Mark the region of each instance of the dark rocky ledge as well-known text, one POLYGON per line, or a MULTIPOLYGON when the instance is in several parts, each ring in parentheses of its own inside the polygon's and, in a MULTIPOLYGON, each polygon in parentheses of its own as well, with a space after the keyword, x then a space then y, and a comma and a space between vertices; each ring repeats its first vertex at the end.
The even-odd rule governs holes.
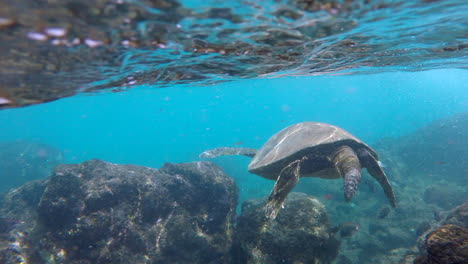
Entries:
POLYGON ((70 165, 59 165, 49 179, 29 183, 6 194, 0 204, 1 226, 5 227, 0 238, 0 263, 65 263, 69 264, 134 263, 230 263, 230 252, 233 239, 233 222, 238 194, 234 181, 213 164, 206 162, 196 162, 181 164, 166 164, 160 169, 129 165, 118 165, 96 160, 92 160, 80 164, 70 165))

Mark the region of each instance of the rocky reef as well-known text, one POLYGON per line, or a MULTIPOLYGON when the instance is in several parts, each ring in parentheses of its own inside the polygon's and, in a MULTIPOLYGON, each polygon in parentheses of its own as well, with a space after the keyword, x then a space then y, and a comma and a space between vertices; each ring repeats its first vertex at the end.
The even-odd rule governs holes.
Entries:
POLYGON ((59 165, 49 179, 29 183, 6 194, 0 203, 0 213, 6 226, 0 238, 0 263, 65 263, 69 264, 102 263, 230 263, 230 252, 233 239, 233 223, 238 194, 234 181, 213 164, 205 162, 197 162, 181 164, 166 164, 160 169, 129 165, 118 165, 96 160, 92 160, 81 164, 71 165, 59 165))
POLYGON ((165 164, 159 169, 130 165, 119 165, 97 160, 91 160, 80 164, 59 165, 49 178, 30 182, 5 194, 0 200, 0 264, 30 263, 39 264, 174 263, 211 263, 236 264, 251 263, 330 263, 336 258, 340 244, 337 231, 330 227, 325 206, 315 198, 301 193, 291 193, 286 200, 284 207, 274 221, 266 221, 263 208, 265 199, 250 200, 244 203, 236 227, 235 220, 238 191, 233 179, 224 174, 220 168, 210 162, 197 162, 178 164, 165 164))
POLYGON ((440 222, 438 226, 430 230, 418 239, 419 245, 419 249, 422 255, 417 258, 414 263, 418 264, 459 263, 468 263, 468 201, 452 210, 445 219, 440 222))
POLYGON ((209 0, 200 2, 171 0, 71 0, 55 1, 5 0, 0 7, 0 41, 2 45, 0 56, 0 108, 25 106, 54 100, 83 92, 103 90, 123 91, 139 85, 149 85, 153 87, 168 87, 179 84, 211 84, 221 81, 268 76, 327 74, 347 70, 347 74, 387 71, 396 67, 401 70, 416 70, 466 66, 456 58, 464 58, 468 44, 459 41, 464 38, 466 25, 463 0, 453 2, 439 1, 396 2, 389 0, 318 0, 230 1, 209 0), (400 24, 414 25, 417 20, 423 14, 436 27, 416 26, 411 28, 413 35, 424 34, 423 41, 407 35, 408 29, 400 24), (394 49, 402 43, 411 43, 404 49, 394 49), (445 36, 443 42, 439 41, 441 35, 445 36), (450 15, 441 18, 440 13, 450 15), (394 37, 388 38, 388 31, 394 37))
POLYGON ((438 180, 442 174, 446 180, 462 182, 466 179, 468 171, 468 161, 465 154, 468 147, 468 141, 466 138, 466 132, 468 129, 468 113, 459 113, 444 119, 437 120, 425 126, 410 134, 397 139, 386 139, 378 143, 389 156, 395 160, 388 160, 387 164, 389 168, 398 168, 400 172, 407 175, 424 173, 427 179, 438 180))
POLYGON ((238 250, 240 258, 239 263, 259 264, 288 263, 329 263, 338 256, 339 242, 333 234, 328 221, 328 216, 324 206, 320 201, 313 197, 302 193, 290 193, 285 201, 284 208, 281 209, 276 219, 272 221, 266 221, 264 215, 264 209, 265 199, 260 199, 250 200, 245 202, 242 207, 242 213, 238 219, 237 232, 238 250))

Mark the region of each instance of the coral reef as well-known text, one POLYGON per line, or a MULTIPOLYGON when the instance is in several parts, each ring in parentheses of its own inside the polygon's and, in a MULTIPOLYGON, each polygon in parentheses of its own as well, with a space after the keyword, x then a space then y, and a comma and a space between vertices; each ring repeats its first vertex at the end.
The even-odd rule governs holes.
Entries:
POLYGON ((417 258, 414 263, 417 264, 428 264, 451 263, 457 264, 460 263, 468 263, 468 201, 450 212, 445 219, 440 222, 438 227, 434 228, 420 237, 418 238, 420 252, 423 254, 417 258))
POLYGON ((302 193, 290 193, 285 202, 284 207, 279 213, 276 219, 272 221, 267 221, 264 217, 263 207, 265 203, 264 199, 247 200, 242 207, 242 212, 238 219, 237 231, 238 251, 241 256, 240 263, 258 264, 281 263, 330 263, 338 255, 339 242, 331 232, 325 207, 315 198, 302 193))
POLYGON ((88 263, 230 263, 230 252, 233 235, 233 221, 237 199, 237 189, 232 179, 227 176, 215 165, 205 162, 198 162, 182 164, 165 164, 160 170, 140 166, 112 164, 97 160, 93 160, 80 164, 58 166, 50 179, 31 183, 10 192, 3 199, 0 210, 1 215, 9 218, 22 220, 26 224, 15 227, 6 234, 0 245, 0 263, 8 264, 26 260, 30 263, 65 263, 69 264, 88 263))
POLYGON ((190 1, 160 0, 125 1, 121 0, 74 0, 54 1, 6 0, 0 6, 0 41, 2 45, 0 56, 0 108, 25 106, 54 100, 86 91, 106 90, 121 91, 140 85, 158 87, 182 84, 210 84, 223 81, 264 76, 303 75, 315 75, 348 70, 348 73, 389 71, 391 65, 401 70, 414 70, 465 66, 455 59, 463 56, 468 44, 458 41, 465 36, 464 11, 453 12, 451 2, 441 1, 396 2, 389 0, 368 0, 364 1, 334 0, 238 1, 204 1, 194 4, 190 1), (424 41, 408 36, 407 29, 394 22, 397 18, 402 24, 414 24, 419 16, 408 16, 407 13, 424 15, 440 26, 429 29, 425 26, 412 27, 412 35, 425 34, 424 41), (402 43, 413 43, 404 49, 393 49, 402 43), (451 14, 446 19, 439 18, 440 13, 451 14), (430 5, 431 12, 420 13, 430 5), (420 43, 424 45, 423 55, 418 47, 420 43), (387 38, 387 32, 394 34, 392 38, 387 38), (444 42, 439 41, 441 35, 445 35, 444 42), (439 62, 429 65, 435 58, 439 62))
POLYGON ((425 249, 426 247, 426 255, 417 259, 414 263, 419 264, 426 264, 449 263, 468 263, 468 251, 466 250, 468 246, 468 229, 454 225, 448 224, 438 228, 426 236, 425 249))

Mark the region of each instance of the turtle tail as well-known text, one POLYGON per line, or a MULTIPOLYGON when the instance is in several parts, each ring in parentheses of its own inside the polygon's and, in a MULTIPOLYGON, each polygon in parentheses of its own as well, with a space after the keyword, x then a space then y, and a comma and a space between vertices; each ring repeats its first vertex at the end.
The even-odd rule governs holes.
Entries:
POLYGON ((238 148, 224 147, 220 147, 218 148, 211 149, 203 152, 198 156, 201 158, 212 158, 224 155, 242 155, 246 156, 251 157, 251 158, 255 156, 257 152, 257 150, 249 148, 238 148))

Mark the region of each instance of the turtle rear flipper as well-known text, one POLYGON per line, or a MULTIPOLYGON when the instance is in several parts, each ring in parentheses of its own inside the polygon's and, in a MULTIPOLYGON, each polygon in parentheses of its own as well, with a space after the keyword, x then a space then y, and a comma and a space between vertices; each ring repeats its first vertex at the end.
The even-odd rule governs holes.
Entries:
POLYGON ((267 200, 265 207, 265 214, 267 219, 274 220, 282 206, 286 197, 293 188, 294 188, 298 181, 300 176, 300 168, 301 160, 296 160, 289 164, 289 165, 282 169, 272 190, 267 200))
POLYGON ((385 173, 380 166, 378 161, 371 155, 367 152, 367 150, 360 150, 362 151, 366 151, 367 153, 365 161, 365 166, 372 177, 377 180, 383 189, 386 196, 388 200, 393 208, 396 208, 396 200, 391 186, 385 173))
POLYGON ((212 149, 203 152, 198 156, 201 158, 213 158, 218 156, 227 155, 242 155, 250 157, 254 157, 257 152, 257 150, 249 148, 238 148, 224 147, 221 147, 212 149))
POLYGON ((337 150, 333 157, 332 161, 335 167, 343 178, 344 182, 343 190, 344 192, 345 199, 348 203, 356 192, 360 182, 361 176, 361 165, 358 157, 352 148, 345 146, 337 150))

